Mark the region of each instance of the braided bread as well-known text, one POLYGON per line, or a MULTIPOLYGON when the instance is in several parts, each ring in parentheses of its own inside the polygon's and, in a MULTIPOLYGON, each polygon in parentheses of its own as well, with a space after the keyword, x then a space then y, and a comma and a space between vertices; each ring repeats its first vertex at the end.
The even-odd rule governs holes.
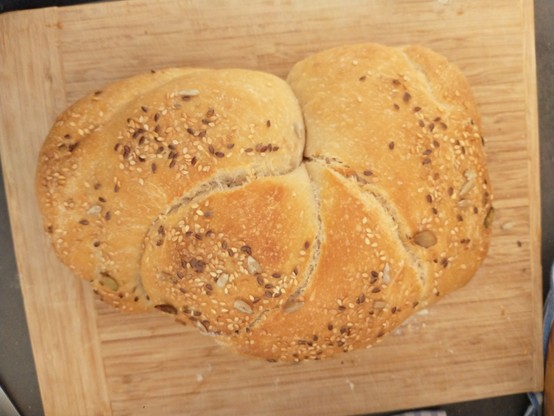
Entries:
POLYGON ((36 176, 38 202, 56 254, 75 274, 88 281, 102 300, 124 311, 160 310, 242 353, 277 362, 319 358, 370 346, 416 312, 468 282, 482 262, 488 249, 493 209, 478 112, 466 78, 445 58, 421 46, 394 47, 366 44, 339 47, 310 56, 294 65, 286 81, 270 74, 251 70, 190 68, 160 70, 119 81, 78 101, 59 116, 41 149, 36 176))

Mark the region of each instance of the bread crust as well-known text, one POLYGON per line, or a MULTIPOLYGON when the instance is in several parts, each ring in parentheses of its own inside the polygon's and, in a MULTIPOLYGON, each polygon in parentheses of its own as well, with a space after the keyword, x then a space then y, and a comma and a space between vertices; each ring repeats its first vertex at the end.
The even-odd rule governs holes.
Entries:
POLYGON ((277 362, 319 359, 370 346, 414 313, 467 283, 485 258, 491 237, 492 192, 487 171, 480 117, 468 82, 460 70, 438 54, 422 46, 390 47, 372 44, 342 46, 307 57, 292 67, 286 82, 268 73, 238 69, 167 69, 122 80, 77 102, 58 117, 40 152, 36 180, 38 202, 54 248, 61 261, 91 285, 104 301, 124 311, 159 310, 196 327, 239 352, 277 362))
POLYGON ((37 194, 46 230, 50 233, 54 248, 60 259, 78 275, 88 280, 105 301, 124 310, 144 310, 152 307, 140 281, 140 262, 143 240, 151 223, 177 203, 187 194, 213 181, 232 181, 237 177, 272 175, 289 171, 300 163, 304 140, 302 129, 302 116, 296 99, 284 81, 269 74, 246 70, 168 69, 123 80, 83 99, 60 115, 41 149, 36 179, 37 194))
POLYGON ((425 270, 424 288, 421 304, 433 303, 441 295, 463 286, 474 274, 486 255, 490 238, 490 227, 485 227, 485 220, 492 217, 492 194, 481 133, 481 121, 467 80, 459 69, 435 52, 418 45, 395 48, 374 44, 370 45, 351 45, 328 50, 309 57, 294 65, 287 79, 301 104, 308 133, 305 157, 322 161, 345 176, 355 178, 363 190, 376 196, 398 225, 401 238, 425 270))

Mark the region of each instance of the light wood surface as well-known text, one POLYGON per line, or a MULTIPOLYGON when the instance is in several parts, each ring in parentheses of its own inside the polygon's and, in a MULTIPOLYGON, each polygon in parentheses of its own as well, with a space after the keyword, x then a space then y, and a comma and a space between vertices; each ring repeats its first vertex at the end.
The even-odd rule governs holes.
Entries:
POLYGON ((255 1, 247 7, 243 1, 156 1, 136 0, 12 13, 0 16, 0 147, 18 266, 44 407, 49 415, 90 414, 144 415, 199 414, 356 414, 424 406, 543 389, 543 371, 541 334, 540 212, 537 115, 532 1, 477 0, 327 1, 255 1), (77 280, 56 260, 42 231, 33 189, 34 171, 38 149, 57 113, 71 102, 109 82, 150 69, 171 66, 247 67, 285 75, 293 63, 310 53, 339 44, 370 41, 391 44, 422 43, 447 56, 467 74, 482 113, 496 208, 493 242, 485 264, 471 283, 425 313, 417 316, 374 348, 326 361, 295 365, 275 364, 234 356, 194 330, 174 324, 161 315, 121 315, 95 300, 85 284, 77 280))

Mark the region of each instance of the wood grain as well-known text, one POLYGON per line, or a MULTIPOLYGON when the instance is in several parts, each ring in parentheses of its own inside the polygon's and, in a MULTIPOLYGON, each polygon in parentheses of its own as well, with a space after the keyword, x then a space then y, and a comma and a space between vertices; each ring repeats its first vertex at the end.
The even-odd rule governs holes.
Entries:
POLYGON ((532 1, 425 0, 379 1, 257 1, 246 7, 238 0, 222 2, 134 0, 10 14, 0 17, 1 57, 10 57, 0 76, 0 146, 19 268, 45 410, 49 414, 115 414, 119 415, 180 414, 356 414, 400 409, 543 389, 540 250, 540 210, 536 92, 532 1), (447 56, 467 74, 482 113, 496 210, 492 247, 484 265, 469 284, 422 315, 416 316, 374 348, 326 361, 294 365, 274 364, 234 356, 197 332, 154 314, 123 315, 92 299, 87 287, 74 279, 54 258, 43 234, 35 202, 32 182, 37 151, 57 113, 67 104, 109 82, 150 69, 172 66, 244 67, 266 70, 283 77, 294 62, 313 52, 339 44, 371 41, 389 44, 422 43, 447 56))
POLYGON ((0 55, 3 59, 0 100, 1 117, 1 152, 18 268, 44 409, 50 414, 92 414, 108 414, 110 410, 106 385, 97 381, 105 378, 101 357, 92 298, 88 290, 71 276, 68 270, 59 263, 48 247, 34 195, 34 173, 41 141, 56 115, 66 106, 61 60, 57 47, 58 25, 57 9, 44 9, 38 11, 9 14, 2 17, 0 27, 2 32, 0 55))

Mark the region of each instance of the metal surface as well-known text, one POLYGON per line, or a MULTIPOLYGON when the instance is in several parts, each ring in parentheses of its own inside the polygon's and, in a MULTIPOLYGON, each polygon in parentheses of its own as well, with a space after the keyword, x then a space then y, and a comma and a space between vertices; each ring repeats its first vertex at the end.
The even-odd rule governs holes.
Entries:
POLYGON ((20 416, 20 414, 10 400, 2 388, 0 386, 0 415, 7 416, 20 416))

